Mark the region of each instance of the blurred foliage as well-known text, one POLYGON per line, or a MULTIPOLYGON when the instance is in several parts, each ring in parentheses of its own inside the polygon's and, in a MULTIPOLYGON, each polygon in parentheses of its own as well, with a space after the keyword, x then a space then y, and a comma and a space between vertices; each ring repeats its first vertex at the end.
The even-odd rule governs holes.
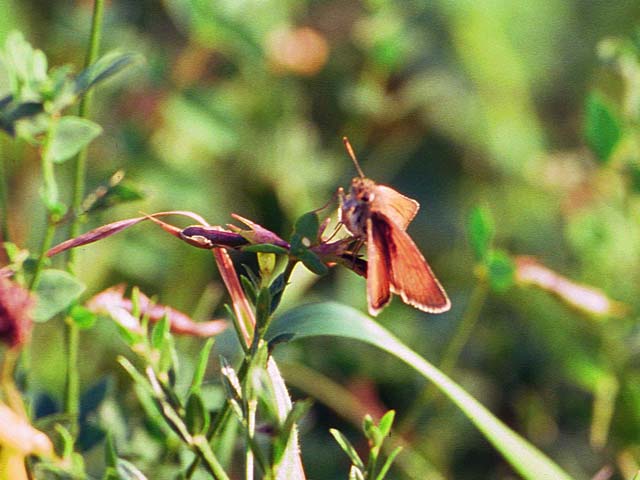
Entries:
MULTIPOLYGON (((640 462, 640 373, 637 320, 640 267, 640 6, 633 0, 604 3, 584 1, 484 2, 221 0, 110 1, 106 10, 103 49, 139 53, 147 63, 99 87, 91 117, 104 131, 90 146, 88 190, 96 190, 121 168, 146 199, 95 212, 86 228, 148 212, 179 209, 196 211, 213 224, 226 224, 236 212, 288 238, 299 215, 321 206, 355 174, 339 138, 348 134, 367 175, 420 201, 422 208, 409 230, 453 300, 452 312, 431 317, 395 301, 377 320, 428 359, 437 363, 455 332, 476 283, 476 262, 497 270, 496 281, 452 376, 492 411, 578 478, 589 478, 607 464, 615 470, 614 478, 632 478, 640 462), (534 255, 541 263, 578 283, 592 285, 627 307, 627 315, 593 318, 536 288, 513 285, 511 255, 534 255), (470 244, 466 219, 477 204, 492 212, 493 226, 476 217, 475 236, 470 244)), ((225 314, 219 279, 209 254, 167 238, 161 230, 145 224, 79 251, 76 270, 90 295, 120 281, 140 286, 166 303, 203 319, 225 314)), ((165 478, 155 459, 178 451, 151 422, 145 424, 115 357, 125 351, 112 324, 99 322, 82 336, 81 377, 85 391, 111 378, 102 405, 89 419, 112 426, 114 443, 128 448, 119 452, 152 478, 165 478)), ((358 398, 364 412, 396 410, 399 424, 425 386, 395 359, 347 341, 319 339, 285 347, 278 353, 281 363, 304 364, 339 383, 358 398)), ((388 478, 427 478, 425 472, 445 478, 503 478, 515 475, 450 404, 435 399, 410 426, 413 453, 403 449, 395 461, 388 478)), ((91 17, 92 1, 0 0, 0 45, 14 28, 47 54, 50 65, 82 65, 91 17)), ((9 239, 21 247, 37 251, 46 226, 38 192, 42 184, 38 155, 32 146, 0 134, 0 151, 7 181, 9 239)), ((356 439, 358 429, 340 407, 342 396, 332 405, 315 405, 300 431, 306 466, 310 478, 344 478, 350 462, 331 441, 330 426, 356 439)), ((56 410, 63 380, 60 321, 37 327, 32 355, 34 410, 42 414, 56 410)), ((299 270, 281 302, 286 306, 329 298, 366 310, 364 280, 341 269, 319 279, 299 270)), ((180 363, 195 370, 200 342, 182 338, 176 346, 180 363)), ((86 442, 88 472, 101 472, 104 450, 93 439, 86 442)), ((232 336, 222 337, 214 348, 228 356, 238 348, 232 336)), ((70 165, 63 164, 59 192, 69 192, 70 165)), ((311 393, 293 375, 288 381, 300 398, 311 393)), ((253 254, 235 256, 239 263, 256 262, 253 254)))

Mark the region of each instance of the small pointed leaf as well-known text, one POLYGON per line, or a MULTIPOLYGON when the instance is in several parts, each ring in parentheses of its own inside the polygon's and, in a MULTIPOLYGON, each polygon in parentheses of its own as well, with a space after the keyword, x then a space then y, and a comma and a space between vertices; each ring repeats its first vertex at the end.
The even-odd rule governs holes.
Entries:
POLYGON ((494 235, 495 228, 493 218, 489 209, 482 206, 477 206, 469 213, 468 226, 468 230, 469 240, 474 251, 477 260, 485 260, 489 252, 494 235))
POLYGON ((604 163, 608 161, 622 136, 622 130, 618 119, 613 109, 599 93, 592 93, 587 97, 586 108, 585 135, 587 143, 600 161, 604 163))
POLYGON ((331 428, 330 431, 331 434, 342 449, 347 455, 350 459, 353 465, 357 467, 361 471, 365 469, 364 463, 351 443, 339 430, 331 428))

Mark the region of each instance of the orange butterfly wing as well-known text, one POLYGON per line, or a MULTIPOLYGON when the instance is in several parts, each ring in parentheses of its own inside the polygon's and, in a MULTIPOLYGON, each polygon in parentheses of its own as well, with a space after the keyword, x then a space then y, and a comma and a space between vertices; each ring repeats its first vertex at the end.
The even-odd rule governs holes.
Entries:
POLYGON ((388 186, 376 184, 373 190, 374 196, 371 207, 371 212, 381 212, 394 223, 404 231, 416 215, 419 209, 419 203, 411 198, 405 196, 388 186))
POLYGON ((404 302, 428 313, 440 313, 450 309, 451 303, 444 290, 430 268, 424 257, 408 234, 385 215, 380 213, 372 213, 370 228, 373 232, 370 236, 382 243, 390 270, 390 276, 391 291, 401 296, 404 302))
POLYGON ((367 221, 367 292, 368 308, 369 312, 372 316, 376 316, 389 302, 391 298, 390 286, 391 282, 391 271, 386 239, 387 235, 385 228, 380 228, 379 224, 374 225, 370 217, 367 221))

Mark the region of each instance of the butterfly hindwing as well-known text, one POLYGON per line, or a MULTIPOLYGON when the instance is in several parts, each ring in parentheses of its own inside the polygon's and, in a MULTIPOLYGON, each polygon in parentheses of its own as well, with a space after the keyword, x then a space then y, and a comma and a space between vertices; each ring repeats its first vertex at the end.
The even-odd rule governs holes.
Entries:
POLYGON ((433 313, 438 313, 446 311, 450 308, 450 302, 443 288, 434 275, 424 257, 408 234, 385 215, 380 213, 374 213, 371 217, 371 224, 374 239, 379 237, 378 244, 384 246, 390 271, 389 279, 392 292, 400 295, 404 302, 426 312, 433 313))
POLYGON ((391 284, 391 274, 389 256, 386 243, 387 231, 384 225, 378 223, 374 223, 372 218, 368 218, 367 223, 367 294, 369 311, 371 315, 375 316, 389 303, 391 296, 390 288, 391 284))

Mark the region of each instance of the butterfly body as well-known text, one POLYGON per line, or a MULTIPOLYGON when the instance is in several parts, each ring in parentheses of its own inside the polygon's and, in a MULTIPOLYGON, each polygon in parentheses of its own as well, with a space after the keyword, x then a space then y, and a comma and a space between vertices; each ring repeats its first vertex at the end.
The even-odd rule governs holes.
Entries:
MULTIPOLYGON (((353 179, 348 194, 341 189, 339 193, 340 199, 339 217, 341 222, 353 236, 367 245, 367 295, 369 311, 372 315, 376 315, 390 302, 392 293, 400 295, 404 302, 426 312, 439 313, 449 310, 451 305, 446 293, 434 275, 424 257, 406 231, 408 226, 418 212, 420 203, 401 194, 392 188, 384 185, 380 185, 362 175, 353 179)), ((348 151, 352 154, 351 146, 345 141, 348 151)))

